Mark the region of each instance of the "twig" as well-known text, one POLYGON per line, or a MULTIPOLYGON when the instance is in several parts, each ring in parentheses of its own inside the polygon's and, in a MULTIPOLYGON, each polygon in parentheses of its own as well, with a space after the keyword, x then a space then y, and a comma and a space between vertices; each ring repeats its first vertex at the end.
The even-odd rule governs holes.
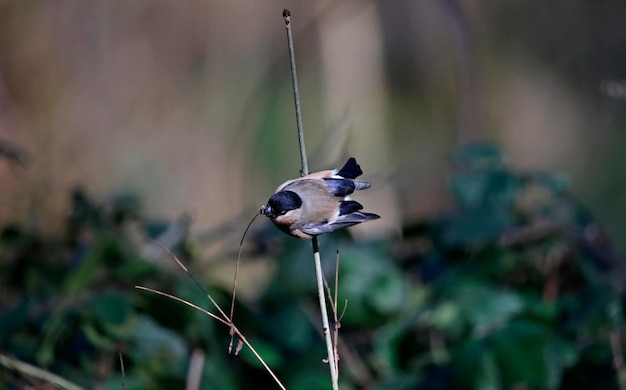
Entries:
POLYGON ((329 366, 333 390, 338 390, 338 375, 335 364, 331 363, 336 361, 333 342, 332 340, 328 318, 323 282, 323 272, 322 270, 318 244, 316 237, 314 236, 312 241, 317 283, 319 302, 323 325, 322 330, 325 340, 327 349, 329 366))
MULTIPOLYGON (((152 240, 155 244, 162 248, 185 272, 192 280, 197 287, 204 293, 214 306, 220 313, 227 324, 231 322, 229 317, 222 309, 213 298, 199 282, 181 261, 166 247, 159 242, 154 240, 152 240)), ((221 320, 218 316, 211 314, 216 319, 221 320)))
MULTIPOLYGON (((333 339, 334 363, 336 367, 337 375, 339 372, 338 362, 339 360, 339 355, 337 345, 339 337, 340 319, 338 315, 338 281, 339 259, 339 253, 338 249, 336 253, 335 282, 334 291, 334 295, 332 294, 326 278, 324 276, 324 283, 327 293, 327 298, 331 307, 331 310, 333 314, 333 320, 334 324, 333 329, 333 339)), ((343 311, 341 315, 343 317, 343 311)), ((345 305, 344 310, 345 312, 345 305)))
MULTIPOLYGON (((336 362, 332 338, 329 329, 329 325, 324 290, 323 279, 323 275, 317 237, 313 235, 312 244, 315 266, 319 301, 323 326, 323 332, 327 348, 329 366, 333 390, 338 390, 338 375, 336 365, 330 362, 336 362)), ((305 176, 309 174, 306 152, 300 106, 298 85, 291 25, 291 15, 289 9, 283 9, 283 15, 287 36, 294 98, 301 160, 301 175, 305 176)))
MULTIPOLYGON (((230 328, 231 335, 236 334, 243 343, 249 347, 252 352, 265 368, 281 389, 286 389, 268 365, 237 328, 234 323, 230 318, 214 299, 198 281, 182 262, 167 248, 158 242, 153 240, 153 242, 162 248, 180 266, 210 301, 220 314, 220 317, 185 300, 169 294, 143 286, 135 286, 135 288, 155 293, 180 302, 201 311, 230 328)), ((229 347, 229 353, 232 346, 232 338, 229 347)), ((239 345, 236 349, 236 353, 241 349, 239 345)))
POLYGON ((125 371, 122 353, 120 352, 119 351, 120 369, 121 367, 122 379, 121 386, 122 390, 125 390, 125 371))
POLYGON ((190 302, 183 299, 161 291, 156 290, 143 286, 136 285, 135 288, 163 296, 187 305, 208 315, 223 324, 230 327, 231 331, 236 334, 239 338, 251 351, 278 385, 281 389, 285 390, 285 387, 267 364, 246 338, 233 323, 231 323, 227 320, 221 318, 205 309, 202 308, 190 302))
POLYGON ((193 352, 190 361, 187 379, 186 386, 186 390, 196 390, 200 389, 202 374, 203 369, 205 360, 205 353, 200 349, 196 348, 193 352))
MULTIPOLYGON (((341 327, 340 320, 338 317, 338 290, 339 256, 339 250, 337 250, 336 255, 335 280, 335 286, 333 304, 334 326, 334 355, 337 374, 338 376, 339 372, 339 365, 338 367, 339 356, 337 346, 339 335, 339 328, 341 327)), ((345 311, 345 304, 344 309, 345 311)))
MULTIPOLYGON (((361 386, 358 388, 371 388, 375 382, 373 377, 369 372, 367 365, 361 360, 358 354, 351 351, 347 343, 339 336, 336 341, 337 346, 337 350, 341 352, 339 355, 347 371, 354 381, 361 386)), ((308 320, 313 324, 317 324, 317 310, 310 305, 306 303, 302 305, 302 309, 308 320)), ((317 328, 318 333, 323 337, 321 329, 317 328)), ((340 320, 343 315, 339 315, 340 320)))
POLYGON ((373 388, 375 381, 370 373, 366 364, 361 359, 358 353, 353 352, 347 344, 342 338, 337 338, 337 344, 338 350, 341 350, 341 355, 342 363, 353 379, 361 388, 373 388))
POLYGON ((304 137, 300 102, 299 97, 299 92, 296 67, 292 32, 291 27, 291 15, 289 9, 283 9, 283 17, 285 24, 287 36, 292 82, 296 116, 298 135, 300 149, 301 163, 302 170, 301 171, 302 176, 305 176, 309 174, 304 137))
MULTIPOLYGON (((234 313, 234 309, 236 297, 237 282, 239 269, 242 250, 242 246, 246 235, 249 229, 259 214, 257 212, 246 228, 242 237, 239 244, 238 253, 233 283, 231 303, 230 311, 230 315, 229 319, 232 324, 233 321, 234 313)), ((233 344, 233 336, 231 331, 231 339, 229 345, 229 353, 231 353, 233 344)), ((237 352, 234 353, 237 355, 237 352)))
POLYGON ((39 379, 46 382, 54 385, 57 387, 67 390, 81 390, 81 387, 69 381, 68 380, 50 372, 8 356, 0 353, 0 365, 23 374, 30 377, 39 379))

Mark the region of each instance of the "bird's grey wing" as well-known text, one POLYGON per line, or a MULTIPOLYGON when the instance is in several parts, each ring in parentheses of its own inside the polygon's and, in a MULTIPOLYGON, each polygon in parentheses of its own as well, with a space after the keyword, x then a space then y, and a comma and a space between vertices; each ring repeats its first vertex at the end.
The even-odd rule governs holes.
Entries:
POLYGON ((341 197, 345 197, 351 194, 355 191, 369 188, 371 185, 371 183, 352 179, 334 178, 323 178, 324 182, 328 190, 335 196, 341 197))
POLYGON ((330 232, 355 225, 364 222, 371 220, 379 219, 381 217, 373 213, 357 212, 353 212, 345 215, 340 215, 335 221, 328 223, 304 225, 301 229, 305 233, 313 235, 317 235, 330 232))

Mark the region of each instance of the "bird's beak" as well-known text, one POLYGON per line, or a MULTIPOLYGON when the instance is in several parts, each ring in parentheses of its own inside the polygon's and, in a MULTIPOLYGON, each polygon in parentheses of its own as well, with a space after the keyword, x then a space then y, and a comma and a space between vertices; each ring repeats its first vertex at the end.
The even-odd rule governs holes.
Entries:
POLYGON ((266 216, 271 217, 273 216, 272 209, 269 205, 265 205, 260 208, 259 213, 266 216))

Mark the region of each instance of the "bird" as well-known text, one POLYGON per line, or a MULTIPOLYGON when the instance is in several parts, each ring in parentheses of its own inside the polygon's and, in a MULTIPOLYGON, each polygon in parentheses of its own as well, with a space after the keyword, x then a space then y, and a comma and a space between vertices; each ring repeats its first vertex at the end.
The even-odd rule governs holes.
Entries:
POLYGON ((364 173, 354 157, 350 157, 341 169, 325 170, 287 181, 280 185, 269 199, 266 205, 261 207, 259 213, 269 218, 280 230, 289 235, 305 239, 310 239, 315 236, 351 226, 367 221, 379 219, 379 215, 361 211, 363 206, 351 198, 352 192, 369 188, 371 183, 355 179, 364 173))

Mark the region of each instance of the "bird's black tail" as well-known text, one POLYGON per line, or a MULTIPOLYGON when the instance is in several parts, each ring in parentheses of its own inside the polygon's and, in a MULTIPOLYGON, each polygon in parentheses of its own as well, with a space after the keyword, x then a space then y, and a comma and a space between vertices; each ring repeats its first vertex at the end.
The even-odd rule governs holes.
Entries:
POLYGON ((344 165, 337 174, 338 175, 345 178, 354 179, 359 176, 363 174, 363 172, 354 157, 350 157, 344 165))

